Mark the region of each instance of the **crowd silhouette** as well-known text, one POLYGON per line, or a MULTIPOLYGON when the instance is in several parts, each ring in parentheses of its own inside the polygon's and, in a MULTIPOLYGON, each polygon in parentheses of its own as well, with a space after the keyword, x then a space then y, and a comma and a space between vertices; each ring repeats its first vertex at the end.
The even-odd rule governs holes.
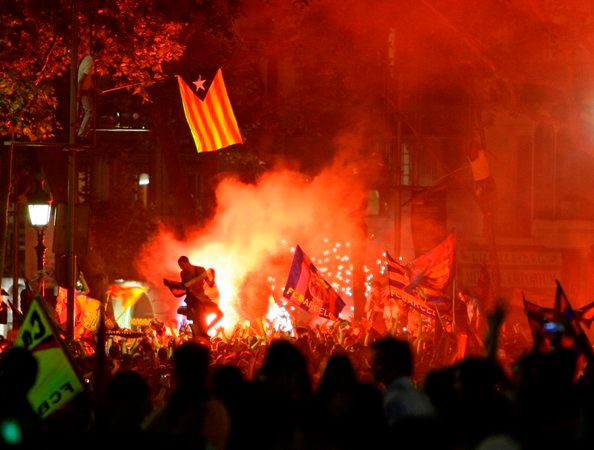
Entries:
POLYGON ((175 339, 160 347, 143 340, 131 352, 124 341, 109 341, 104 367, 98 370, 96 357, 82 347, 72 353, 88 388, 61 410, 42 420, 32 409, 26 397, 37 373, 37 360, 27 349, 4 345, 0 363, 0 422, 1 448, 130 448, 146 446, 222 450, 259 449, 331 449, 335 450, 436 448, 453 450, 591 448, 594 443, 594 381, 586 355, 572 347, 528 348, 506 368, 495 351, 466 357, 451 364, 418 370, 419 356, 407 336, 383 335, 374 337, 349 335, 337 341, 332 333, 316 333, 312 330, 294 335, 276 335, 262 341, 248 335, 227 339, 216 337, 209 340, 175 339))

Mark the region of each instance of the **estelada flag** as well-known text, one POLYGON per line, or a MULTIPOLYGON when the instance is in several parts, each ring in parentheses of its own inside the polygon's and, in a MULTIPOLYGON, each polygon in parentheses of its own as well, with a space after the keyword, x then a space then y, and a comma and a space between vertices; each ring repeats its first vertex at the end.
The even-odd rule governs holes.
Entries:
POLYGON ((285 286, 283 295, 291 302, 309 313, 332 320, 337 320, 345 304, 341 297, 336 293, 332 287, 319 273, 317 269, 308 257, 303 251, 300 246, 297 246, 294 255, 288 278, 285 286))
POLYGON ((204 78, 199 74, 197 78, 189 80, 188 77, 177 76, 184 112, 198 152, 215 151, 236 144, 242 144, 242 137, 233 111, 228 96, 221 69, 219 68, 212 79, 204 78))
POLYGON ((40 298, 34 298, 26 315, 14 345, 26 348, 32 352, 38 363, 38 371, 35 383, 28 394, 28 399, 33 409, 43 418, 48 416, 65 405, 79 393, 84 392, 84 386, 78 373, 63 343, 59 337, 51 320, 40 298))

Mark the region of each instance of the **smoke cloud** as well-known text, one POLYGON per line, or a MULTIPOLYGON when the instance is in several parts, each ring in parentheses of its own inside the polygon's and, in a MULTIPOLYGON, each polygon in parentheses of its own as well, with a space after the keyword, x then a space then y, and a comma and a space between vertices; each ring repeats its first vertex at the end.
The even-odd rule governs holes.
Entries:
POLYGON ((313 258, 321 256, 331 242, 348 242, 355 254, 364 237, 363 222, 367 192, 356 150, 360 144, 356 134, 345 133, 336 139, 337 156, 331 165, 312 176, 279 165, 263 175, 256 184, 248 184, 231 177, 221 180, 216 190, 217 206, 211 221, 204 227, 186 232, 187 239, 178 240, 170 229, 162 228, 141 251, 138 267, 142 276, 156 288, 153 294, 166 316, 172 314, 177 304, 168 290, 163 288, 162 278, 179 279, 178 256, 187 255, 193 264, 215 268, 217 284, 221 295, 221 307, 225 313, 226 325, 231 325, 241 318, 253 318, 266 314, 270 295, 274 286, 277 299, 281 295, 293 257, 291 250, 298 244, 313 258))

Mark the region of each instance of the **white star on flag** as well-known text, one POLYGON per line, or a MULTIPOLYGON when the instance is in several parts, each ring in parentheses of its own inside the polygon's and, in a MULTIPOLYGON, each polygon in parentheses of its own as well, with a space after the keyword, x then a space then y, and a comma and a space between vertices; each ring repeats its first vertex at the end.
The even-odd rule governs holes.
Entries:
POLYGON ((221 69, 219 68, 209 85, 207 93, 205 85, 207 81, 201 77, 196 81, 188 83, 179 76, 177 78, 184 112, 198 152, 213 151, 243 142, 239 128, 229 100, 221 69), (197 90, 201 89, 205 90, 204 99, 199 98, 197 93, 192 90, 191 84, 195 86, 197 90))
POLYGON ((198 92, 201 88, 201 90, 205 90, 204 83, 207 81, 203 79, 202 79, 200 74, 198 80, 194 81, 193 82, 193 83, 196 87, 196 92, 198 92))

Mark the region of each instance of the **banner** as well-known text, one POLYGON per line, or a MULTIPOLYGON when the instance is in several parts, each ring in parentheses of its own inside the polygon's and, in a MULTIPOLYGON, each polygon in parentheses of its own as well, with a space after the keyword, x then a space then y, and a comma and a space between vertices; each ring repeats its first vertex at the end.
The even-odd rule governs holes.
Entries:
POLYGON ((345 303, 326 280, 319 274, 317 269, 303 251, 300 246, 297 246, 283 295, 291 302, 309 313, 332 320, 337 320, 341 312, 345 305, 345 303))
POLYGON ((72 363, 66 350, 56 332, 53 324, 39 297, 35 297, 32 303, 20 329, 14 345, 27 348, 32 352, 38 363, 38 374, 34 385, 28 394, 28 399, 34 409, 43 419, 73 399, 75 395, 84 391, 84 386, 72 363))
POLYGON ((451 317, 445 314, 440 314, 435 306, 432 306, 426 302, 415 296, 404 291, 404 290, 390 286, 390 297, 399 300, 403 304, 412 308, 420 313, 432 318, 438 318, 445 322, 450 322, 452 321, 451 317))

